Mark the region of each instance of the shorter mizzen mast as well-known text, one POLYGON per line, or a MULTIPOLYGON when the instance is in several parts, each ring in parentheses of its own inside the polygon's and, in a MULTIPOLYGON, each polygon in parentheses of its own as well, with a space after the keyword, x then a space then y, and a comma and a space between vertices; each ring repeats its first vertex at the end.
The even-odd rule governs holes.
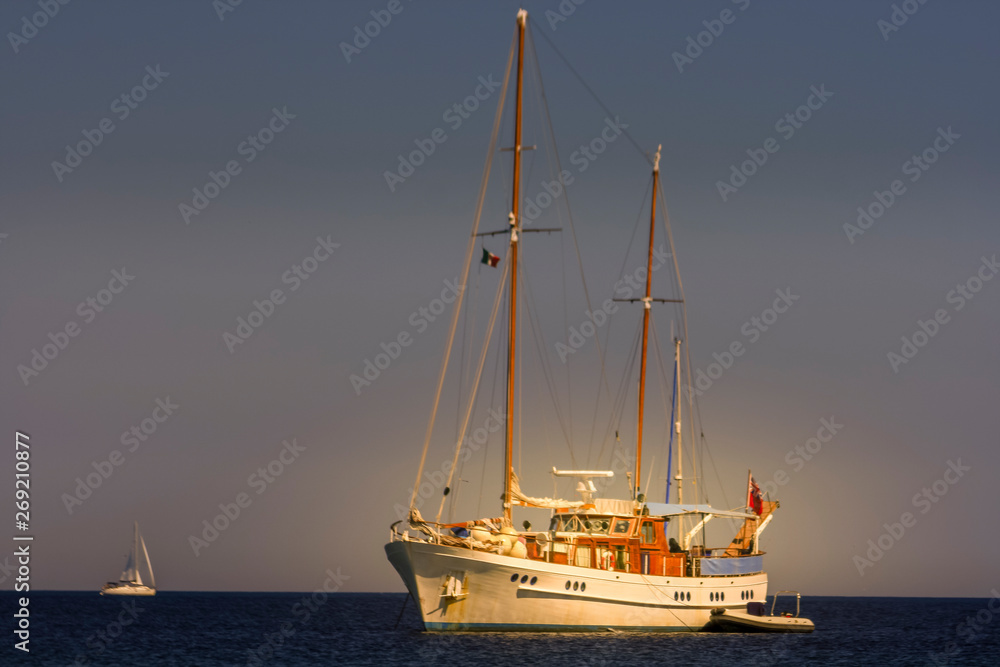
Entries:
MULTIPOLYGON (((614 299, 617 301, 642 302, 644 307, 643 318, 638 406, 636 460, 634 473, 635 477, 634 495, 635 499, 639 499, 641 471, 646 371, 649 327, 652 302, 682 302, 677 299, 653 299, 651 294, 655 232, 657 193, 659 186, 659 166, 662 144, 657 149, 653 162, 653 179, 650 222, 649 241, 647 257, 645 297, 641 299, 614 299)), ((680 458, 677 465, 680 466, 680 458)))

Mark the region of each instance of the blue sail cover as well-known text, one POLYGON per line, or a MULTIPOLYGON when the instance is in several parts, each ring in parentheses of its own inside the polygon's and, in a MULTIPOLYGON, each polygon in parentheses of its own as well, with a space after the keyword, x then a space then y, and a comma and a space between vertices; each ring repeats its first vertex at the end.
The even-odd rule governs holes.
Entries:
POLYGON ((763 571, 763 556, 716 558, 700 558, 700 569, 701 575, 736 575, 757 573, 763 571))

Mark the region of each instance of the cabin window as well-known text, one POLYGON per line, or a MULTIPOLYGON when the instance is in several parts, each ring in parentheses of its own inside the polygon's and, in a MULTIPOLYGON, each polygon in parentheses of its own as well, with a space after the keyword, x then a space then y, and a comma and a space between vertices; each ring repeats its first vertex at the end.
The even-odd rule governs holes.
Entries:
POLYGON ((622 533, 626 534, 629 532, 630 524, 629 520, 619 519, 614 522, 614 533, 622 533))
POLYGON ((655 530, 653 522, 647 521, 642 524, 641 529, 641 539, 643 544, 651 544, 655 543, 655 530))
POLYGON ((609 570, 613 569, 614 555, 611 550, 606 547, 600 546, 596 547, 597 567, 601 569, 609 570))
POLYGON ((650 553, 644 551, 641 555, 641 574, 650 574, 650 553))
POLYGON ((616 569, 624 571, 627 570, 628 558, 628 554, 624 546, 616 546, 615 565, 616 569))
POLYGON ((575 552, 575 564, 580 567, 591 567, 591 547, 588 545, 577 545, 575 552))

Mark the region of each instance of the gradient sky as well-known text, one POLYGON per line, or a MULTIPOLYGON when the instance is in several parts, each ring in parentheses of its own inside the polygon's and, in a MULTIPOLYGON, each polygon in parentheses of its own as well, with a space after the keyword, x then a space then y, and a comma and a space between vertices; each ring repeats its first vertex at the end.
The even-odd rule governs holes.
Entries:
MULTIPOLYGON (((498 93, 454 129, 442 115, 477 89, 479 77, 502 79, 518 3, 409 3, 348 63, 340 45, 390 3, 244 2, 220 18, 211 1, 69 3, 24 41, 10 38, 39 7, 35 2, 2 3, 2 117, 0 255, 0 381, 5 439, 26 430, 32 442, 33 587, 94 590, 121 571, 133 521, 139 522, 164 590, 312 590, 339 568, 349 591, 403 591, 382 550, 397 504, 407 504, 452 310, 419 333, 410 315, 431 304, 460 271, 498 93), (223 336, 276 288, 287 300, 231 354, 223 336), (403 331, 414 342, 358 396, 349 379, 403 331), (392 192, 383 175, 439 127, 448 139, 392 192), (178 208, 232 159, 241 171, 188 225, 178 208), (252 501, 219 537, 196 555, 188 540, 242 492, 252 501), (116 449, 125 460, 70 514, 63 498, 116 449), (17 369, 73 321, 79 333, 26 385, 17 369), (115 127, 73 171, 56 175, 52 166, 107 117, 115 127), (315 250, 318 236, 340 246, 295 290, 281 277, 315 250), (120 440, 168 398, 180 407, 132 452, 120 440), (285 108, 294 117, 250 163, 240 145, 285 108), (251 477, 293 438, 303 449, 271 483, 251 477), (147 66, 168 73, 125 118, 119 98, 147 78, 147 66), (135 277, 99 314, 84 307, 123 269, 135 277)), ((646 158, 622 137, 580 174, 569 156, 600 133, 606 116, 539 34, 553 40, 646 152, 663 143, 662 179, 688 303, 692 364, 703 370, 736 340, 747 350, 698 400, 716 468, 705 481, 712 503, 738 505, 749 467, 762 484, 784 470, 780 509, 763 540, 772 587, 825 595, 986 596, 995 585, 1000 545, 991 511, 997 506, 1000 279, 990 280, 959 310, 947 295, 999 252, 998 7, 989 1, 928 2, 886 39, 878 23, 894 13, 887 1, 607 3, 590 0, 558 24, 546 18, 557 2, 527 3, 563 166, 576 174, 568 193, 592 299, 610 298, 616 281, 641 262, 641 248, 629 243, 650 174, 646 158), (781 148, 724 202, 716 184, 771 136, 781 148), (948 319, 908 363, 893 370, 887 356, 940 308, 948 319), (843 229, 898 178, 906 189, 853 244, 843 229), (800 299, 754 342, 741 330, 786 288, 800 299), (916 522, 862 575, 856 559, 907 511, 916 522), (673 57, 728 8, 734 20, 681 72, 673 57), (834 93, 790 138, 774 124, 808 100, 812 86, 834 93), (959 137, 915 182, 903 164, 933 144, 940 128, 959 137), (831 418, 844 427, 799 469, 785 459, 831 418), (970 468, 932 505, 913 501, 957 461, 970 468)), ((552 346, 584 320, 579 281, 570 234, 529 236, 524 257, 551 364, 568 410, 579 465, 608 465, 587 456, 599 375, 593 342, 572 358, 570 381, 552 346)), ((522 486, 534 496, 553 493, 549 468, 571 466, 543 381, 529 367, 524 387, 522 486)), ((465 468, 456 518, 500 514, 497 436, 485 455, 487 484, 480 493, 481 453, 465 468)), ((609 383, 617 387, 640 310, 623 306, 607 330, 609 383)), ((510 177, 509 154, 497 158, 481 229, 504 226, 510 177)), ((663 494, 663 398, 654 390, 647 444, 655 497, 663 494)), ((458 401, 451 382, 427 464, 434 470, 450 456, 458 401)), ((480 334, 500 273, 476 264, 469 279, 480 334)), ((525 195, 535 196, 548 169, 542 150, 527 158, 525 195)), ((527 102, 525 143, 543 143, 536 96, 527 102)), ((494 390, 492 353, 474 427, 502 394, 494 390)), ((671 309, 657 318, 660 348, 670 353, 671 309)), ((654 281, 661 296, 672 296, 666 271, 654 281)), ((564 226, 554 207, 538 225, 564 226)), ((499 236, 485 245, 503 256, 499 236)))

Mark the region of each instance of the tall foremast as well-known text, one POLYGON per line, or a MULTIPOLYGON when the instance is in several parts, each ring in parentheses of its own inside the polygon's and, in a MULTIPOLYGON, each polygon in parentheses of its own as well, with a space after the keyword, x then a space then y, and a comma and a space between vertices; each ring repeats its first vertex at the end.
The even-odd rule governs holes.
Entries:
POLYGON ((523 61, 527 11, 521 8, 517 15, 518 46, 516 82, 514 157, 511 212, 509 217, 510 229, 510 250, 509 254, 510 288, 508 327, 507 406, 505 437, 504 498, 504 515, 507 520, 512 519, 512 474, 514 391, 515 383, 518 253, 520 229, 519 198, 521 155, 523 69, 523 61))

